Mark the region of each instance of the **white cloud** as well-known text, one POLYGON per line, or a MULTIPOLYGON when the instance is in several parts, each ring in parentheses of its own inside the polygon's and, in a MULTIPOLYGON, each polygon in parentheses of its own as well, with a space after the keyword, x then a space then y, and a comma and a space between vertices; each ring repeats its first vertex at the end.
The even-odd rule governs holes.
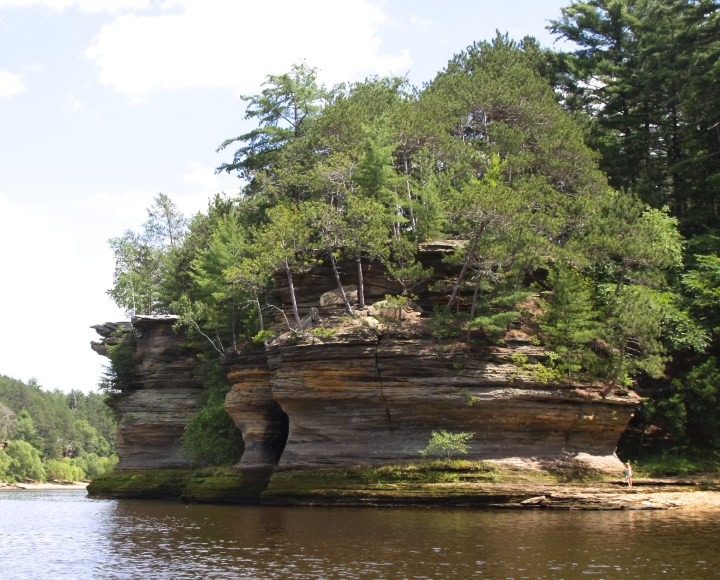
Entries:
POLYGON ((24 91, 25 87, 19 75, 16 75, 4 70, 0 70, 0 98, 9 97, 24 91))
POLYGON ((83 100, 70 96, 68 100, 72 108, 77 111, 83 112, 87 110, 87 105, 83 100))
POLYGON ((24 8, 38 6, 42 6, 58 12, 71 8, 77 8, 85 12, 97 13, 98 12, 106 12, 115 13, 120 11, 147 8, 149 4, 149 0, 0 0, 0 9, 5 8, 24 8))
MULTIPOLYGON (((78 210, 100 216, 109 238, 119 236, 127 229, 135 231, 141 231, 143 223, 147 220, 147 209, 151 207, 156 196, 160 192, 142 191, 130 191, 126 192, 103 192, 97 193, 76 204, 78 210)), ((184 215, 189 217, 200 211, 205 211, 208 206, 208 200, 216 194, 220 193, 219 180, 213 179, 212 170, 207 168, 210 175, 205 174, 206 170, 200 163, 190 163, 190 172, 182 177, 188 187, 185 191, 166 192, 184 215)))
POLYGON ((232 88, 242 92, 254 92, 267 75, 285 72, 293 64, 303 60, 320 69, 321 81, 328 83, 361 79, 368 75, 406 72, 411 62, 408 54, 390 55, 383 52, 379 27, 386 19, 380 4, 367 0, 305 0, 277 0, 271 3, 227 2, 220 0, 169 0, 162 7, 173 12, 156 15, 123 14, 100 30, 85 54, 97 65, 100 82, 137 99, 146 98, 152 91, 206 87, 232 88))
POLYGON ((221 176, 217 175, 214 168, 205 166, 199 162, 191 162, 188 168, 188 172, 182 175, 182 181, 191 186, 200 189, 208 194, 218 192, 222 189, 222 181, 221 176))
POLYGON ((0 303, 4 305, 2 323, 4 332, 0 333, 0 350, 3 354, 0 373, 24 380, 35 377, 46 387, 67 389, 76 388, 89 389, 94 387, 101 372, 102 359, 90 350, 89 343, 96 335, 88 326, 105 320, 108 312, 115 313, 104 291, 112 276, 112 259, 105 248, 96 251, 76 235, 77 230, 66 226, 66 220, 58 219, 59 211, 48 204, 36 204, 20 201, 24 196, 0 195, 0 271, 11 274, 0 287, 0 303))

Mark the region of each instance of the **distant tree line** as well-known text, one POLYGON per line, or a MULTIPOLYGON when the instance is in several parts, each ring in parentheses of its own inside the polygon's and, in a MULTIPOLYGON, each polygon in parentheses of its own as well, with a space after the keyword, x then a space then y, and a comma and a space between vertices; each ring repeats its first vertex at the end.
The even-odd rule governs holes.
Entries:
POLYGON ((65 393, 58 390, 50 391, 43 390, 37 382, 31 379, 27 384, 15 379, 0 375, 0 481, 17 481, 27 479, 43 481, 47 479, 68 480, 79 480, 90 479, 112 467, 116 462, 114 443, 115 422, 106 405, 102 394, 96 392, 86 393, 75 390, 65 393))

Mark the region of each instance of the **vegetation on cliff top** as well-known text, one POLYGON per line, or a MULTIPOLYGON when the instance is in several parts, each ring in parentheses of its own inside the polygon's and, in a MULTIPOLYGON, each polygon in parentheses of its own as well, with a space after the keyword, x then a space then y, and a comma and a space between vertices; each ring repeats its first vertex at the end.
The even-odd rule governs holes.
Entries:
POLYGON ((303 333, 294 280, 322 260, 331 267, 347 314, 364 305, 364 273, 369 263, 381 263, 406 299, 423 290, 433 274, 417 260, 418 244, 437 238, 458 240, 457 250, 450 258, 457 276, 434 284, 448 299, 435 316, 452 319, 458 340, 487 341, 512 324, 529 292, 541 295, 542 311, 536 319, 537 339, 553 352, 555 378, 639 386, 648 397, 639 416, 640 446, 647 433, 698 446, 720 444, 717 294, 720 268, 717 205, 712 201, 720 173, 717 107, 707 96, 717 93, 718 11, 710 0, 594 1, 571 3, 552 27, 557 34, 578 43, 575 53, 553 53, 528 38, 517 44, 503 36, 467 47, 421 90, 398 78, 373 78, 346 86, 323 87, 308 64, 295 65, 287 74, 269 75, 261 93, 246 97, 248 118, 258 122, 254 130, 222 142, 220 150, 236 150, 219 171, 237 172, 244 186, 238 198, 215 197, 206 211, 185 222, 167 196, 158 196, 141 233, 130 232, 111 241, 118 265, 111 294, 120 306, 137 313, 175 312, 191 333, 217 357, 248 342, 268 339, 268 321, 286 316, 268 296, 276 275, 285 279, 290 305, 286 326, 294 333, 303 333), (357 284, 357 304, 350 301, 342 286, 357 284))

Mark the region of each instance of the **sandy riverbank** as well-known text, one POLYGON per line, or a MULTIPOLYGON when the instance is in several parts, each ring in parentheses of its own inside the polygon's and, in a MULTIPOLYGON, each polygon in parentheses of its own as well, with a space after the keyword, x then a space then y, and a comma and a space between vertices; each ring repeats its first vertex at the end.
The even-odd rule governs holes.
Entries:
POLYGON ((12 483, 0 482, 0 491, 35 491, 58 490, 83 490, 87 488, 89 482, 48 482, 42 483, 38 482, 32 483, 12 483))
MULTIPOLYGON (((693 509, 707 509, 720 510, 720 491, 704 489, 696 484, 669 482, 649 479, 638 482, 633 488, 605 483, 599 483, 511 486, 497 485, 496 492, 502 489, 507 496, 515 496, 518 500, 494 506, 514 508, 581 509, 601 510, 610 509, 632 510, 693 509), (529 496, 524 499, 519 499, 523 493, 529 496)), ((483 492, 488 493, 487 487, 483 492)))

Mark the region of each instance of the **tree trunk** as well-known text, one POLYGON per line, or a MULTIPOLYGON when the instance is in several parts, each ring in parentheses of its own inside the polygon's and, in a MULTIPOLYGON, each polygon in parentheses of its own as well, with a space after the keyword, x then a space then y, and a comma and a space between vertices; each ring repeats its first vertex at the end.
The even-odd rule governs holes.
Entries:
POLYGON ((358 299, 359 308, 363 309, 365 308, 364 285, 364 280, 362 264, 362 260, 361 256, 358 256, 356 262, 357 260, 357 277, 358 299))
POLYGON ((346 294, 343 287, 340 277, 335 256, 332 248, 330 248, 330 258, 336 283, 340 292, 347 314, 352 315, 353 313, 351 306, 349 302, 346 294))
POLYGON ((412 206, 413 199, 410 184, 410 173, 407 155, 408 154, 404 153, 403 157, 406 191, 408 199, 408 206, 410 217, 411 226, 413 231, 417 231, 417 222, 412 206))
POLYGON ((264 320, 262 312, 262 309, 257 290, 253 288, 253 296, 256 308, 256 313, 257 311, 259 329, 261 332, 265 330, 264 325, 264 320))
POLYGON ((293 312, 297 327, 298 331, 302 331, 302 321, 301 321, 298 309, 297 304, 293 280, 291 270, 286 259, 284 265, 286 272, 289 288, 293 312))
MULTIPOLYGON (((473 295, 468 323, 471 323, 475 316, 480 286, 480 277, 478 273, 476 280, 476 282, 474 290, 473 295)), ((466 341, 469 343, 471 338, 471 329, 469 325, 467 329, 466 341)))
POLYGON ((479 238, 479 233, 472 240, 463 265, 461 270, 455 283, 449 300, 447 306, 449 308, 453 305, 457 297, 459 290, 475 251, 479 238))

